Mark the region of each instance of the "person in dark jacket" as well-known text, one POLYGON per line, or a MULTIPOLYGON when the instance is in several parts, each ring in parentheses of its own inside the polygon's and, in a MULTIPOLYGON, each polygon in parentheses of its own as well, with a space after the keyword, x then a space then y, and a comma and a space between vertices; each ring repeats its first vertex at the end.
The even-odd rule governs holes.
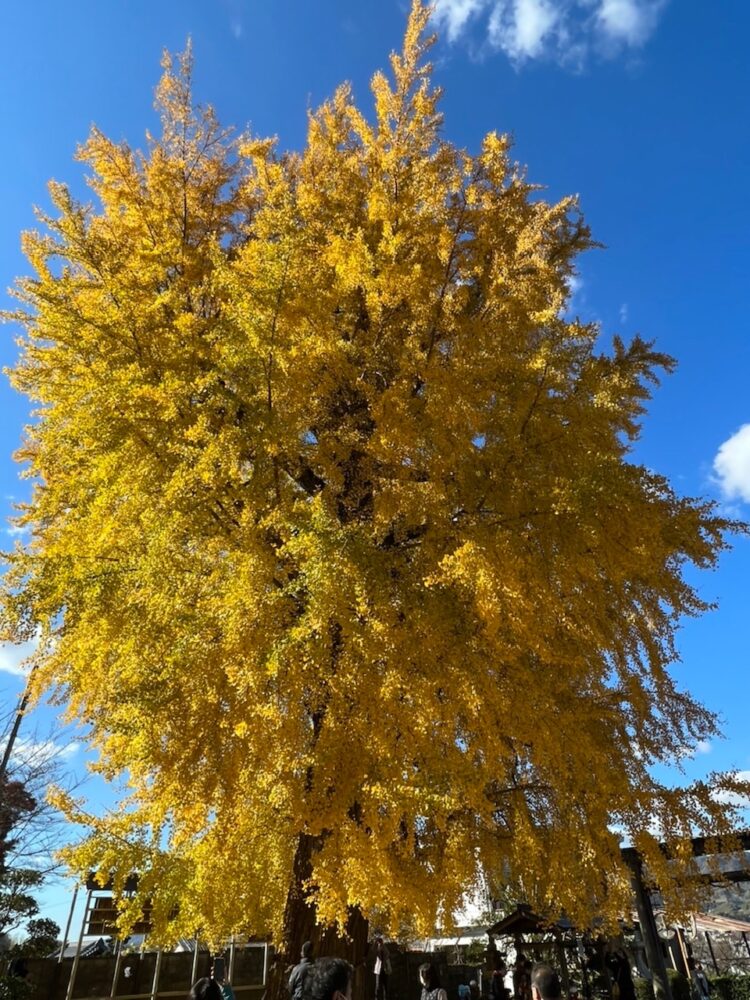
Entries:
POLYGON ((301 954, 301 960, 293 969, 289 977, 288 984, 288 988, 291 996, 291 1000, 302 1000, 304 989, 306 979, 314 962, 312 955, 312 942, 307 941, 302 945, 301 954))
POLYGON ((340 958, 330 957, 323 957, 311 964, 309 972, 306 976, 304 984, 304 1000, 352 1000, 352 990, 353 968, 351 964, 340 958))
POLYGON ((621 947, 605 955, 605 960, 610 976, 613 988, 617 985, 617 993, 620 1000, 635 1000, 636 996, 630 968, 630 963, 626 953, 621 947))
POLYGON ((507 967, 504 960, 501 955, 495 955, 495 965, 490 983, 489 991, 491 1000, 506 1000, 508 991, 505 986, 505 980, 507 973, 507 967))
POLYGON ((213 978, 204 977, 196 981, 191 988, 189 995, 189 1000, 222 1000, 222 992, 220 986, 213 978))

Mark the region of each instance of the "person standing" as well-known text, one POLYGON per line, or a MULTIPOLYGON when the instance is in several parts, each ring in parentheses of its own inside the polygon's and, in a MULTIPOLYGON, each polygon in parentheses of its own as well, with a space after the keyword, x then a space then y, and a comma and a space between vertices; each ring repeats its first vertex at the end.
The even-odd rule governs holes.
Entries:
POLYGON ((709 1000, 710 994, 710 984, 705 972, 700 962, 695 962, 692 971, 697 988, 700 1000, 709 1000))
POLYGON ((219 986, 223 1000, 235 1000, 235 995, 231 985, 226 977, 225 964, 222 958, 220 961, 215 960, 212 969, 211 976, 219 986))
POLYGON ((288 984, 288 988, 291 996, 291 1000, 302 1000, 306 980, 314 963, 312 952, 312 941, 307 941, 303 943, 301 950, 301 960, 293 969, 289 977, 288 984))
POLYGON ((376 1000, 387 1000, 388 981, 391 973, 391 964, 388 950, 381 936, 375 939, 375 962, 374 966, 375 982, 375 994, 376 1000))
POLYGON ((430 963, 425 963, 419 967, 419 976, 422 987, 421 1000, 447 1000, 447 993, 441 986, 438 972, 436 967, 430 963))
POLYGON ((523 953, 519 952, 517 956, 513 977, 513 989, 516 1000, 531 1000, 531 976, 532 966, 530 962, 523 953))
POLYGON ((636 996, 628 956, 621 947, 605 956, 605 962, 609 971, 612 984, 612 996, 616 994, 619 1000, 635 1000, 636 996))
POLYGON ((507 968, 504 960, 501 955, 496 954, 495 959, 495 965, 490 982, 489 993, 491 1000, 506 1000, 507 992, 505 985, 505 980, 507 973, 507 968))

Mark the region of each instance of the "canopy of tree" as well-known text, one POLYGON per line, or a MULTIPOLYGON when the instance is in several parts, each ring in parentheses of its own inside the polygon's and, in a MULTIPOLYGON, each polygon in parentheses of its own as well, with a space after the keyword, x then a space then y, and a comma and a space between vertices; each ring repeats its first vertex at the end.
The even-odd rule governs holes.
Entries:
POLYGON ((191 99, 189 53, 166 66, 156 94, 163 129, 142 154, 94 130, 80 151, 96 201, 80 205, 61 183, 50 184, 55 210, 24 242, 35 276, 19 281, 22 356, 11 378, 39 406, 18 456, 34 481, 33 498, 19 518, 32 535, 9 556, 2 600, 3 631, 18 640, 40 633, 36 691, 51 687, 90 728, 102 775, 128 783, 121 810, 96 818, 62 795, 62 805, 90 828, 68 859, 77 870, 141 874, 140 895, 151 899, 157 937, 271 930, 289 937, 290 900, 312 901, 320 924, 343 923, 353 907, 387 927, 431 928, 484 879, 510 879, 538 910, 586 923, 597 913, 616 917, 630 902, 618 845, 623 833, 641 850, 669 905, 689 901, 680 846, 696 831, 727 832, 735 816, 727 800, 748 788, 729 774, 677 789, 657 780, 653 765, 676 761, 717 732, 715 717, 678 688, 669 671, 679 619, 706 609, 684 574, 686 566, 711 567, 733 527, 702 500, 679 498, 665 479, 630 457, 650 388, 673 362, 640 339, 598 347, 599 329, 570 315, 570 284, 578 254, 594 245, 573 198, 548 204, 512 159, 509 139, 491 133, 476 156, 445 142, 426 58, 428 10, 415 0, 401 54, 372 82, 375 116, 364 117, 346 85, 309 118, 308 142, 300 154, 277 154, 274 141, 234 136, 191 99), (674 846, 671 867, 657 845, 661 836, 674 846))
POLYGON ((15 929, 25 920, 37 913, 39 908, 32 892, 39 887, 42 881, 42 873, 35 869, 18 863, 16 855, 17 841, 17 828, 23 826, 25 819, 34 812, 37 806, 36 800, 22 781, 11 779, 4 774, 0 776, 0 935, 15 929))

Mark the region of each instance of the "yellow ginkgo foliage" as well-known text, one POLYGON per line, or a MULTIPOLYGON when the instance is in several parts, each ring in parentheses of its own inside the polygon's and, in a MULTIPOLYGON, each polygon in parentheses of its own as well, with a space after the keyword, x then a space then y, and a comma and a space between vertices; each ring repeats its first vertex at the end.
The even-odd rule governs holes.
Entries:
POLYGON ((39 637, 35 692, 51 689, 88 728, 103 776, 124 781, 121 808, 98 818, 61 796, 62 805, 89 830, 67 857, 75 870, 141 876, 140 895, 152 899, 155 937, 272 931, 282 948, 300 940, 313 909, 320 927, 376 915, 380 927, 430 929, 481 883, 511 879, 542 911, 586 924, 597 914, 614 917, 630 904, 618 838, 629 835, 673 908, 690 901, 680 862, 666 863, 659 838, 679 847, 696 831, 726 833, 734 818, 725 793, 744 789, 732 774, 676 789, 655 778, 654 765, 674 761, 716 732, 716 718, 679 689, 669 672, 678 620, 706 607, 683 576, 686 565, 712 566, 732 527, 704 501, 678 497, 664 478, 628 458, 651 386, 672 362, 639 338, 601 350, 596 326, 569 317, 570 283, 577 256, 593 244, 574 199, 548 204, 511 158, 509 139, 491 133, 476 156, 445 142, 426 58, 428 9, 414 0, 403 49, 373 81, 375 114, 365 118, 345 85, 311 117, 304 151, 280 156, 273 141, 234 137, 191 97, 189 53, 166 67, 156 95, 163 128, 141 154, 94 131, 78 154, 88 169, 95 202, 79 205, 61 183, 50 186, 55 210, 24 242, 35 276, 19 281, 22 352, 12 382, 39 407, 18 456, 34 481, 33 497, 19 517, 31 536, 9 556, 1 612, 6 638, 39 637))

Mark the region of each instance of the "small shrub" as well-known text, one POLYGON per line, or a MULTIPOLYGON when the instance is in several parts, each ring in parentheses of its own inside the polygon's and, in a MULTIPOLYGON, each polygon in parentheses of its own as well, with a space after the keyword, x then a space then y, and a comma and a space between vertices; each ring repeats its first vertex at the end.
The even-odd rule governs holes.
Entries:
POLYGON ((672 1000, 692 1000, 691 984, 687 977, 673 969, 668 969, 667 973, 672 996, 672 1000))
POLYGON ((654 1000, 654 994, 651 980, 640 977, 635 977, 633 980, 636 996, 636 1000, 654 1000))
POLYGON ((0 974, 0 1000, 29 1000, 32 992, 31 984, 25 980, 13 975, 4 975, 0 974))
POLYGON ((709 981, 713 1000, 750 1000, 750 976, 736 975, 722 975, 720 976, 710 977, 709 981))

